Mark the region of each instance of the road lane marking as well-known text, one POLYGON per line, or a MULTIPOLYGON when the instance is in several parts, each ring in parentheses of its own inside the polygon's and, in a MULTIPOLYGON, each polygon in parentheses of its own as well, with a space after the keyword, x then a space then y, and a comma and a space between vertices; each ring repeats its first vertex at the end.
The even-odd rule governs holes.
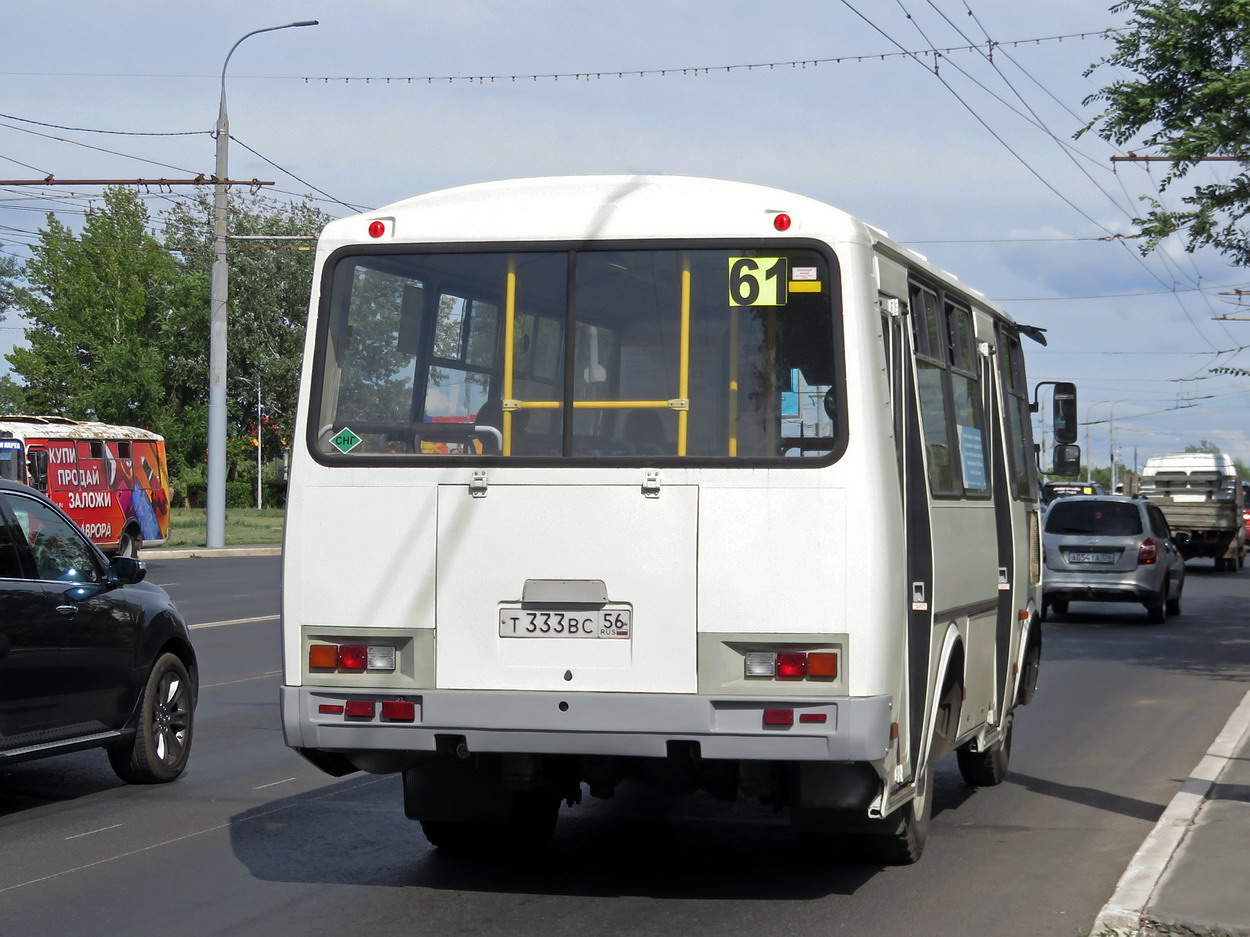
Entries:
POLYGON ((106 827, 88 831, 73 835, 64 837, 66 841, 75 839, 118 828, 124 825, 119 823, 106 827))
POLYGON ((281 674, 282 670, 269 671, 257 676, 243 678, 236 680, 204 685, 200 689, 207 689, 250 682, 281 674))
POLYGON ((274 615, 260 616, 196 624, 188 626, 190 630, 206 629, 239 624, 252 623, 266 621, 276 621, 280 619, 280 615, 274 615))
POLYGON ((253 788, 253 790, 261 790, 272 787, 291 782, 296 780, 295 776, 282 780, 268 783, 253 788))

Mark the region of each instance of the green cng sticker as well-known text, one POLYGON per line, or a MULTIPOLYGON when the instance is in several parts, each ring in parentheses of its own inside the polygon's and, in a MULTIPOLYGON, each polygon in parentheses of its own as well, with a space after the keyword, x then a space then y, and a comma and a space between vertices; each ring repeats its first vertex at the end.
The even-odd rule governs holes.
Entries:
POLYGON ((783 257, 728 257, 728 279, 729 305, 734 306, 782 306, 787 303, 788 291, 788 268, 787 259, 783 257))
POLYGON ((346 454, 362 442, 361 438, 348 428, 345 428, 331 438, 330 443, 342 453, 346 454))

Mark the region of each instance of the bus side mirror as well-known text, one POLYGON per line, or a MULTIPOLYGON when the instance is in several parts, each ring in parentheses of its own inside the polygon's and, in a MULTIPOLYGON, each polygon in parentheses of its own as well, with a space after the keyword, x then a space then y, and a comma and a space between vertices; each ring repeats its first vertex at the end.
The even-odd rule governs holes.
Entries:
POLYGON ((1081 467, 1080 452, 1080 446, 1071 444, 1061 444, 1054 447, 1053 454, 1053 466, 1051 474, 1066 477, 1074 477, 1078 475, 1081 467))
MULTIPOLYGON (((1057 382, 1054 386, 1052 405, 1052 423, 1055 442, 1062 445, 1076 443, 1078 436, 1077 407, 1077 394, 1075 384, 1068 382, 1057 382)), ((1079 461, 1079 449, 1076 455, 1079 461)), ((1056 463, 1059 458, 1056 453, 1056 463)))

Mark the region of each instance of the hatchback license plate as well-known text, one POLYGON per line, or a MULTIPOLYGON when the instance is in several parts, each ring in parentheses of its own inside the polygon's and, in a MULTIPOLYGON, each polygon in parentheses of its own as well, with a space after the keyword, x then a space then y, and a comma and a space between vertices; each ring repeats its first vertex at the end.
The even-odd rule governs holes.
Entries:
POLYGON ((630 639, 633 613, 628 608, 607 608, 582 611, 545 609, 541 610, 513 608, 499 609, 499 636, 507 638, 587 638, 630 639))
POLYGON ((1076 563, 1101 564, 1112 564, 1115 560, 1115 554, 1102 552, 1073 552, 1068 554, 1069 562, 1076 563))

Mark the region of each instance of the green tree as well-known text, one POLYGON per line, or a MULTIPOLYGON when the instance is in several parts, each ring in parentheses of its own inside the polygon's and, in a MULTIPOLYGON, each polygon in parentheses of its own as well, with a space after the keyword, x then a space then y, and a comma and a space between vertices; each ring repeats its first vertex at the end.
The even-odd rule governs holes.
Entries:
POLYGON ((179 401, 172 399, 165 386, 166 310, 163 299, 177 276, 177 267, 162 246, 147 232, 148 216, 144 204, 129 190, 115 187, 104 192, 104 207, 89 212, 80 236, 50 214, 24 270, 24 284, 15 287, 13 305, 27 320, 26 339, 30 347, 14 349, 7 357, 12 370, 24 380, 19 394, 8 386, 5 395, 16 395, 27 410, 162 429, 179 401))
MULTIPOLYGON (((1171 161, 1160 189, 1182 178, 1206 157, 1232 157, 1243 169, 1250 168, 1250 94, 1250 0, 1122 0, 1111 7, 1112 13, 1129 13, 1128 27, 1111 37, 1116 49, 1087 70, 1086 75, 1107 66, 1128 72, 1085 100, 1086 105, 1101 101, 1107 108, 1084 128, 1118 144, 1133 143, 1171 161)), ((1197 186, 1181 199, 1183 210, 1166 209, 1158 200, 1146 198, 1150 211, 1135 222, 1146 236, 1142 251, 1147 253, 1173 232, 1185 232, 1188 250, 1211 245, 1240 266, 1250 265, 1250 242, 1243 223, 1250 212, 1250 176, 1243 172, 1224 182, 1197 186)))
MULTIPOLYGON (((229 229, 233 236, 267 236, 279 239, 232 241, 229 254, 227 398, 228 421, 232 429, 227 468, 231 478, 256 455, 249 441, 254 434, 259 386, 266 428, 262 435, 267 458, 278 455, 283 445, 289 446, 293 428, 314 257, 312 240, 288 240, 316 236, 331 218, 307 202, 282 203, 260 196, 232 196, 229 229)), ((187 308, 203 309, 203 356, 185 362, 206 385, 208 316, 213 233, 212 204, 206 195, 193 202, 176 206, 164 215, 166 247, 177 256, 187 308)))

